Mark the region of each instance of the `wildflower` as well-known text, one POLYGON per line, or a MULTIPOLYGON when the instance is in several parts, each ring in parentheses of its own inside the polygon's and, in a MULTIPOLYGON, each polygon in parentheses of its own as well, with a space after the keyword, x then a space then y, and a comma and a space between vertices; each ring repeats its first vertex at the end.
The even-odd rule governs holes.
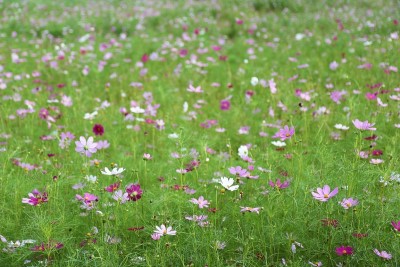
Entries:
POLYGON ((141 199, 143 192, 139 184, 130 184, 126 187, 126 191, 128 194, 129 199, 133 201, 137 201, 137 200, 141 199))
POLYGON ((341 203, 340 201, 339 204, 345 209, 349 209, 349 208, 357 205, 358 204, 358 200, 351 198, 347 198, 349 199, 344 198, 341 203))
POLYGON ((46 192, 41 193, 41 192, 36 189, 35 189, 30 193, 28 194, 29 198, 24 198, 22 199, 22 203, 28 204, 34 206, 35 206, 39 205, 48 201, 47 194, 46 192))
POLYGON ((111 193, 117 190, 119 187, 121 183, 119 182, 112 184, 106 187, 105 188, 106 191, 111 193))
POLYGON ((280 138, 281 141, 283 141, 290 138, 290 137, 294 135, 295 131, 294 127, 289 128, 286 124, 283 129, 282 127, 272 138, 280 138))
POLYGON ((92 129, 94 134, 97 135, 102 136, 104 133, 104 127, 100 124, 96 124, 92 127, 94 128, 92 129))
POLYGON ((287 188, 289 186, 290 182, 287 180, 283 183, 281 183, 280 179, 277 179, 276 183, 275 183, 271 180, 270 179, 269 184, 272 188, 283 189, 287 188))
POLYGON ((76 146, 76 149, 75 150, 80 153, 84 154, 88 157, 91 157, 92 153, 95 153, 97 150, 97 143, 93 142, 93 137, 89 137, 86 141, 86 138, 82 136, 81 136, 79 141, 77 141, 75 142, 76 146))
POLYGON ((388 260, 392 258, 392 255, 385 251, 382 251, 380 252, 375 248, 373 251, 376 255, 386 260, 388 260))
POLYGON ((240 166, 235 166, 237 167, 232 167, 228 169, 229 171, 232 175, 236 175, 240 177, 247 177, 251 174, 245 169, 244 169, 240 166))
POLYGON ((335 124, 335 126, 334 126, 336 129, 343 130, 345 131, 349 129, 349 127, 341 124, 335 124))
POLYGON ((104 170, 105 171, 101 170, 101 172, 102 174, 111 176, 114 175, 118 175, 125 171, 125 169, 123 168, 114 168, 110 171, 106 166, 104 170))
POLYGON ((363 122, 357 119, 352 121, 355 127, 360 130, 369 130, 374 131, 377 129, 375 128, 371 128, 375 125, 374 123, 370 123, 367 121, 365 121, 363 122))
POLYGON ((252 77, 250 82, 252 86, 255 86, 259 84, 259 79, 256 77, 252 77))
POLYGON ((62 133, 61 134, 61 138, 59 144, 59 146, 63 149, 67 148, 67 146, 68 148, 71 142, 75 137, 72 133, 68 132, 64 132, 62 133))
POLYGON ((153 232, 159 234, 160 236, 167 235, 176 235, 176 231, 174 229, 173 231, 171 226, 167 227, 163 224, 160 226, 156 226, 156 230, 153 232))
POLYGON ((119 203, 123 204, 130 200, 128 193, 123 193, 123 191, 122 190, 118 190, 114 192, 113 196, 112 196, 114 200, 118 201, 119 203))
POLYGON ((202 93, 204 92, 201 87, 201 86, 194 87, 191 83, 187 89, 188 92, 198 93, 202 93))
POLYGON ((92 175, 86 175, 85 178, 88 182, 92 183, 96 183, 97 179, 97 177, 92 175))
POLYGON ((340 256, 348 255, 352 255, 354 251, 354 249, 350 246, 341 246, 336 248, 336 254, 340 256))
POLYGON ((98 201, 98 197, 89 193, 84 193, 84 194, 83 198, 82 196, 77 194, 76 197, 76 199, 82 202, 82 204, 81 208, 88 210, 90 210, 94 208, 94 202, 96 202, 98 201))
POLYGON ((145 160, 151 160, 152 158, 152 156, 150 154, 146 153, 144 153, 143 158, 145 160))
POLYGON ((220 103, 220 109, 223 110, 229 110, 231 105, 230 101, 228 100, 222 100, 220 103))
POLYGON ((248 147, 244 145, 243 145, 239 147, 238 151, 238 155, 242 158, 245 156, 248 156, 248 147))
POLYGON ((380 159, 371 159, 370 162, 372 164, 376 164, 374 165, 380 164, 384 162, 384 160, 380 159))
POLYGON ((189 201, 194 204, 198 204, 199 208, 207 207, 205 208, 207 208, 210 203, 206 200, 205 200, 203 196, 201 196, 197 199, 193 198, 190 200, 189 201))
POLYGON ((397 222, 393 221, 391 223, 394 229, 395 230, 400 232, 400 221, 397 222))
POLYGON ((234 185, 233 187, 234 179, 225 177, 221 177, 220 181, 219 183, 225 188, 230 191, 234 191, 238 189, 239 187, 239 185, 234 185))
POLYGON ((153 233, 151 236, 152 239, 155 240, 159 240, 162 235, 161 235, 157 233, 153 233))
POLYGON ((286 143, 281 141, 272 141, 271 144, 280 148, 286 146, 286 143))
POLYGON ((317 200, 324 202, 326 202, 327 201, 338 193, 338 187, 336 187, 331 193, 329 185, 324 185, 324 187, 322 188, 317 188, 317 192, 312 192, 313 197, 317 200))
POLYGON ((13 253, 15 252, 17 248, 24 247, 26 243, 27 244, 31 244, 36 242, 36 240, 28 239, 29 240, 24 240, 20 241, 18 240, 14 242, 15 241, 7 241, 7 240, 4 236, 0 235, 0 241, 7 244, 7 248, 3 248, 3 250, 4 252, 13 253))
POLYGON ((240 213, 241 212, 257 212, 255 213, 259 214, 259 212, 261 208, 262 207, 257 207, 253 208, 249 207, 241 207, 240 213))

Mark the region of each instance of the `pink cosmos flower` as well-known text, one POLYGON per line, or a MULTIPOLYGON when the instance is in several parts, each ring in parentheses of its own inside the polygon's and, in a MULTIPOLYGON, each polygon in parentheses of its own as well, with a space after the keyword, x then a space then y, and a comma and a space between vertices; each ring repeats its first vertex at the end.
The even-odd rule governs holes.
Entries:
POLYGON ((159 240, 162 235, 161 235, 157 233, 153 233, 151 236, 152 239, 155 240, 159 240))
POLYGON ((284 184, 283 182, 282 184, 280 179, 276 179, 278 180, 274 183, 271 179, 269 182, 269 185, 273 188, 277 187, 275 188, 279 189, 284 189, 288 187, 290 183, 288 180, 284 181, 284 184))
POLYGON ((97 150, 97 143, 93 142, 93 137, 89 137, 86 141, 86 138, 82 136, 81 136, 79 141, 77 141, 75 142, 76 146, 76 151, 82 154, 84 154, 88 157, 91 157, 92 153, 95 153, 97 150))
POLYGON ((42 203, 48 202, 47 193, 45 192, 42 193, 36 189, 35 189, 30 193, 28 194, 29 198, 24 198, 22 199, 22 203, 28 204, 34 206, 40 205, 42 203))
POLYGON ((344 209, 349 209, 351 207, 358 205, 358 200, 352 198, 348 198, 348 199, 345 198, 341 201, 343 202, 339 202, 344 209))
POLYGON ((251 174, 245 169, 244 169, 240 166, 235 166, 237 167, 232 167, 228 169, 229 171, 232 175, 236 175, 240 177, 247 177, 251 174))
POLYGON ((294 135, 295 131, 294 127, 289 128, 286 124, 283 129, 282 127, 272 138, 280 138, 281 141, 283 141, 290 138, 290 137, 294 135))
POLYGON ((153 232, 160 235, 160 236, 167 235, 176 235, 176 231, 174 229, 173 231, 171 226, 167 227, 163 224, 160 226, 156 226, 156 230, 153 232))
POLYGON ((125 192, 124 194, 122 190, 119 190, 115 191, 113 195, 113 199, 117 201, 122 204, 123 204, 130 200, 129 195, 128 197, 128 193, 125 192))
POLYGON ((199 207, 200 208, 206 207, 207 208, 210 203, 208 202, 210 201, 205 200, 203 196, 201 196, 197 199, 193 198, 190 200, 189 201, 194 204, 197 204, 199 207))
POLYGON ((88 210, 90 210, 94 208, 94 202, 96 202, 98 201, 98 197, 92 194, 88 193, 84 193, 84 194, 83 198, 82 196, 77 194, 76 197, 76 199, 82 202, 82 204, 81 208, 88 210))
POLYGON ((350 246, 341 246, 337 248, 336 247, 336 251, 337 255, 341 256, 348 255, 352 255, 354 251, 354 249, 350 246))
POLYGON ((392 255, 385 251, 383 251, 379 252, 376 248, 373 250, 375 254, 384 259, 388 260, 392 258, 392 255))
POLYGON ((363 122, 357 119, 352 121, 355 127, 360 130, 369 130, 374 131, 377 129, 375 128, 371 128, 375 125, 374 123, 370 123, 367 121, 365 121, 363 122))
POLYGON ((312 192, 313 197, 317 200, 324 202, 326 202, 327 201, 338 193, 338 187, 336 187, 331 193, 329 185, 324 185, 324 187, 322 188, 317 188, 317 192, 312 192))

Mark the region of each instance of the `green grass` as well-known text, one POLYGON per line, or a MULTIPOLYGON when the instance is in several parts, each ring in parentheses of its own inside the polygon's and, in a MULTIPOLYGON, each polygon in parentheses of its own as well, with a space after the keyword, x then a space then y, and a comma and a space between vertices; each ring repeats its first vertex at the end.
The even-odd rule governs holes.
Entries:
POLYGON ((0 45, 0 213, 0 233, 8 242, 0 242, 0 266, 285 266, 311 266, 309 262, 322 262, 324 266, 399 266, 399 234, 390 223, 400 221, 398 192, 400 183, 394 177, 399 174, 399 129, 393 125, 400 123, 398 107, 398 72, 388 70, 398 66, 399 42, 389 36, 400 30, 394 21, 399 19, 398 3, 383 1, 321 1, 314 3, 296 0, 218 1, 134 1, 3 1, 0 5, 2 15, 0 45), (131 183, 140 184, 143 194, 141 199, 123 204, 116 201, 104 188, 119 181, 121 190, 131 183), (99 150, 89 158, 74 150, 80 136, 109 141, 111 147, 99 150), (286 147, 280 149, 271 144, 277 131, 285 125, 295 128, 295 134, 286 140, 286 147), (338 194, 326 202, 315 200, 311 193, 324 186, 338 187, 338 194), (47 202, 34 206, 22 202, 34 188, 49 195, 47 202), (93 209, 85 211, 75 196, 90 193, 98 198, 93 209), (150 235, 162 224, 172 227, 178 233, 153 240, 150 235), (359 131, 351 122, 356 119, 375 123, 376 131, 359 131), (246 169, 258 179, 239 178, 229 172, 229 168, 237 166, 246 169), (224 190, 219 181, 221 177, 232 177, 239 188, 235 191, 224 190), (76 137, 67 148, 60 147, 61 133, 70 132, 76 137), (102 175, 104 168, 122 167, 126 170, 119 177, 102 175), (238 148, 248 144, 252 164, 238 156, 238 148), (204 227, 184 218, 193 215, 208 215, 204 227), (338 256, 335 250, 342 245, 354 247, 353 255, 338 256), (346 210, 339 203, 349 197, 359 200, 357 205, 346 210), (286 189, 271 188, 269 182, 278 180, 291 182, 286 189), (374 248, 392 253, 391 260, 384 260, 373 253, 374 248), (129 111, 136 104, 142 108, 154 109, 153 113, 136 114, 129 111), (209 206, 202 209, 189 201, 201 197, 209 201, 209 206), (36 240, 21 247, 9 248, 9 241, 36 240), (368 100, 365 93, 375 93, 387 107, 378 106, 377 100, 368 100), (104 135, 96 136, 91 130, 96 123, 104 126, 104 135), (335 91, 346 91, 339 103, 333 101, 330 94, 335 91), (54 120, 46 121, 39 117, 40 109, 47 109, 54 120), (187 92, 188 85, 201 86, 202 94, 187 92), (272 79, 277 85, 276 95, 264 84, 272 79), (176 170, 189 168, 189 163, 200 164, 183 175, 176 170), (230 110, 221 110, 220 101, 230 100, 230 110), (337 220, 337 226, 324 226, 322 219, 337 220), (241 207, 260 208, 259 212, 240 212, 241 207), (16 162, 36 165, 31 171, 20 166, 16 162), (296 90, 309 94, 310 100, 296 96, 296 90), (156 129, 156 120, 165 121, 165 129, 156 129), (73 105, 64 105, 61 100, 66 96, 72 99, 73 105), (351 127, 346 131, 335 129, 338 123, 351 127), (359 151, 370 152, 368 159, 359 158, 359 151), (94 184, 86 180, 87 175, 98 176, 94 184), (253 87, 249 81, 256 76, 261 82, 253 87), (139 66, 144 53, 152 59, 139 66), (246 126, 250 129, 248 134, 239 134, 239 129, 246 126), (92 119, 84 119, 85 113, 99 113, 92 119), (370 164, 372 158, 385 160, 382 164, 370 164), (332 71, 329 66, 335 60, 340 66, 332 71), (373 64, 369 70, 358 67, 365 63, 373 64), (78 183, 87 184, 83 189, 72 189, 78 183), (152 160, 143 160, 143 153, 150 153, 152 160), (181 48, 189 51, 186 56, 179 56, 181 48), (185 193, 186 188, 197 190, 193 195, 185 193), (25 101, 35 102, 31 112, 25 101), (66 57, 62 60, 57 58, 61 50, 66 57), (364 140, 375 133, 376 140, 364 140), (380 149, 383 155, 370 155, 380 149), (141 83, 142 87, 131 86, 133 82, 141 83), (134 117, 125 116, 121 107, 134 117), (42 140, 44 136, 52 136, 53 140, 42 140), (220 46, 222 50, 214 51, 212 46, 220 46), (82 72, 85 67, 89 69, 87 76, 82 72), (150 92, 153 99, 144 99, 150 92), (33 249, 42 244, 40 252, 33 249), (338 19, 344 26, 340 31, 338 19))

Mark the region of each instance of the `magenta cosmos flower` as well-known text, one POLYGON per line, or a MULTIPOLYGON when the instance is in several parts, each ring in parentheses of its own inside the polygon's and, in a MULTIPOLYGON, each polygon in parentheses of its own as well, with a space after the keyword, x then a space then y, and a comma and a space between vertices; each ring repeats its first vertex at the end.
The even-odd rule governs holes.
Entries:
POLYGON ((48 202, 47 193, 45 192, 42 193, 36 189, 35 189, 30 193, 28 194, 29 198, 24 198, 22 199, 22 203, 28 204, 34 206, 40 205, 42 203, 48 202))
POLYGON ((270 179, 269 184, 272 188, 283 189, 287 188, 289 186, 290 182, 287 180, 282 183, 280 179, 277 179, 275 183, 271 180, 270 179))
POLYGON ((135 201, 139 200, 142 196, 143 192, 139 184, 130 184, 126 187, 126 191, 128 194, 128 196, 130 200, 135 201))
POLYGON ((375 125, 374 123, 370 123, 367 121, 363 121, 363 122, 357 119, 352 121, 355 127, 360 130, 369 130, 374 131, 377 129, 375 128, 371 128, 375 125))
POLYGON ((394 230, 399 231, 400 233, 400 221, 397 222, 393 221, 391 223, 394 228, 394 230))
POLYGON ((96 124, 92 127, 94 128, 92 129, 94 134, 97 135, 102 136, 104 133, 104 127, 100 124, 96 124))
POLYGON ((289 128, 286 124, 283 129, 282 127, 272 138, 280 138, 281 141, 283 141, 290 138, 290 137, 294 135, 295 131, 294 127, 289 128))
POLYGON ((92 153, 95 153, 97 150, 97 143, 93 142, 93 137, 89 137, 86 141, 86 138, 82 136, 81 136, 79 141, 77 141, 75 142, 76 146, 76 149, 75 150, 79 153, 84 154, 88 157, 91 157, 92 153))
POLYGON ((324 185, 324 187, 322 188, 317 188, 317 192, 312 192, 313 197, 317 200, 324 202, 326 202, 327 201, 338 193, 338 188, 336 187, 331 193, 329 185, 324 185))
POLYGON ((337 248, 336 249, 336 254, 340 256, 348 255, 352 255, 354 251, 354 249, 350 246, 341 246, 337 248))
POLYGON ((228 100, 222 100, 220 103, 220 109, 223 110, 229 110, 231 105, 230 101, 228 100))

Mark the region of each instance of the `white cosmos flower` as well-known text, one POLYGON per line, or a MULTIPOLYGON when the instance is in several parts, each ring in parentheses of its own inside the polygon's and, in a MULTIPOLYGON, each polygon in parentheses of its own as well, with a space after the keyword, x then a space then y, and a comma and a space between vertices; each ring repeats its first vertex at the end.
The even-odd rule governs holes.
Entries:
POLYGON ((350 127, 340 124, 335 124, 334 128, 335 127, 337 129, 344 130, 348 130, 349 128, 350 127))
POLYGON ((252 77, 250 82, 252 86, 254 86, 258 85, 259 81, 260 80, 256 77, 252 77))
POLYGON ((241 146, 240 146, 238 150, 238 154, 241 158, 245 156, 248 156, 248 147, 244 145, 243 145, 241 146))
POLYGON ((146 111, 138 106, 136 107, 131 107, 130 110, 132 113, 141 114, 139 113, 143 113, 146 111))
POLYGON ((278 140, 279 141, 272 141, 271 144, 273 144, 273 145, 278 147, 282 147, 286 146, 286 143, 278 140))
POLYGON ((234 191, 238 189, 239 187, 239 185, 233 185, 234 181, 234 179, 233 178, 221 177, 220 181, 219 183, 225 188, 230 191, 234 191))
POLYGON ((101 173, 105 175, 116 175, 120 174, 124 171, 126 170, 123 168, 114 168, 110 171, 106 166, 104 172, 102 169, 101 173))

